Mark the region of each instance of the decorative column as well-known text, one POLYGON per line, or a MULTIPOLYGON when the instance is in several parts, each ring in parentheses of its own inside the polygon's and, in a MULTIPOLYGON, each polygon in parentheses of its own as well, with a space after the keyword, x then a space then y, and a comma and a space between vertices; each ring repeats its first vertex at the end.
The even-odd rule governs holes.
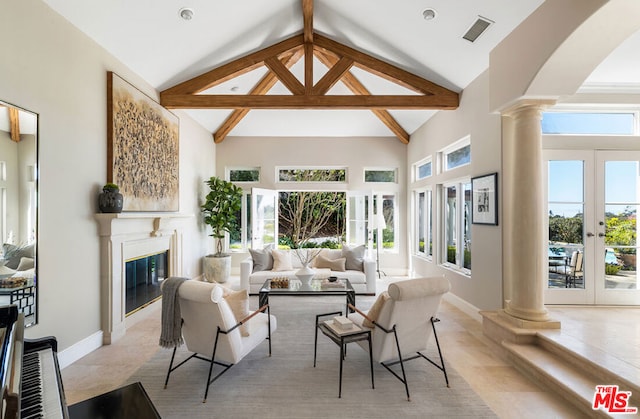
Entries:
POLYGON ((544 306, 544 293, 547 276, 545 233, 545 198, 543 180, 543 168, 541 126, 541 112, 554 101, 522 101, 503 113, 503 201, 504 211, 503 236, 504 242, 503 265, 506 305, 504 312, 511 317, 530 322, 545 322, 549 320, 548 312, 544 306))

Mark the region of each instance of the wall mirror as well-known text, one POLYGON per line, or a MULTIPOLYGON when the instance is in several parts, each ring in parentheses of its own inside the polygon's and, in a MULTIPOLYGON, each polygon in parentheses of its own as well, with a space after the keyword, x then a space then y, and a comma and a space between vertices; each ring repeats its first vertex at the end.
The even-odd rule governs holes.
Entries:
POLYGON ((22 108, 0 101, 0 237, 2 241, 0 252, 0 305, 11 304, 17 305, 20 312, 24 313, 26 327, 37 323, 37 246, 38 224, 38 115, 22 108))

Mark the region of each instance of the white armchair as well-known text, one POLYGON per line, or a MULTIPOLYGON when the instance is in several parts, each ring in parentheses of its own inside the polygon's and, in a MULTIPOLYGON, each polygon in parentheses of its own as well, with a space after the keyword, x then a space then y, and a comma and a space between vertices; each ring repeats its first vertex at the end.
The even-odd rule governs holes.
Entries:
POLYGON ((194 354, 173 367, 177 348, 174 348, 165 383, 166 389, 171 373, 176 369, 191 359, 196 358, 210 363, 203 402, 206 401, 210 384, 235 364, 241 361, 244 357, 266 339, 269 344, 269 356, 271 356, 271 335, 277 328, 276 318, 269 314, 268 304, 242 319, 237 321, 230 306, 223 296, 223 290, 218 284, 194 280, 187 280, 178 289, 179 302, 182 321, 182 335, 188 350, 194 354), (222 366, 223 370, 212 379, 213 364, 222 366), (241 333, 240 328, 243 324, 247 329, 247 333, 241 333))
MULTIPOLYGON (((373 359, 381 364, 405 385, 407 399, 411 400, 405 370, 404 362, 418 358, 424 358, 443 372, 447 387, 449 383, 434 323, 440 321, 435 317, 443 295, 450 290, 450 282, 443 277, 433 277, 431 278, 419 278, 396 282, 389 285, 387 294, 382 293, 367 314, 351 306, 356 312, 349 315, 350 320, 362 327, 370 327, 372 331, 372 353, 373 359), (426 350, 432 333, 434 337, 440 359, 438 364, 421 353, 426 350), (401 376, 389 367, 400 363, 401 369, 401 376)), ((367 342, 357 342, 368 352, 369 348, 367 342)))

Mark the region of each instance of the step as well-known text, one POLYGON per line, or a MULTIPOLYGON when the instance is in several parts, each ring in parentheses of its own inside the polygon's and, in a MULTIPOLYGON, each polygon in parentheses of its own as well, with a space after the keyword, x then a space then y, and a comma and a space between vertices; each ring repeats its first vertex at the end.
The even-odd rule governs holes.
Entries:
MULTIPOLYGON (((510 360, 518 370, 536 382, 542 387, 551 389, 566 400, 574 405, 587 417, 611 417, 602 410, 594 411, 592 406, 595 389, 597 385, 618 384, 622 390, 626 391, 625 384, 617 379, 611 378, 611 373, 607 378, 607 373, 603 376, 602 368, 595 368, 593 362, 586 360, 579 362, 580 356, 568 360, 572 355, 559 355, 557 348, 549 349, 552 344, 548 342, 541 344, 518 344, 504 341, 502 345, 506 350, 510 360), (606 379, 614 381, 602 381, 606 379)), ((630 406, 637 407, 640 394, 633 390, 630 406)))
POLYGON ((633 396, 640 404, 640 368, 601 349, 558 331, 545 331, 538 334, 538 344, 567 362, 579 368, 588 368, 595 377, 602 380, 601 384, 618 384, 622 390, 633 391, 633 396))

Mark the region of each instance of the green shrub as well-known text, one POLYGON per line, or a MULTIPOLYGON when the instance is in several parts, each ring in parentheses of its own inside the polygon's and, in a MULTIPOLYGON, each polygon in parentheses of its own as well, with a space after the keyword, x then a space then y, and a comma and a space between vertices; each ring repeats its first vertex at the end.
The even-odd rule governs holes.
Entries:
POLYGON ((620 271, 621 267, 618 265, 608 263, 606 264, 605 265, 605 274, 608 275, 618 275, 616 274, 620 271))

